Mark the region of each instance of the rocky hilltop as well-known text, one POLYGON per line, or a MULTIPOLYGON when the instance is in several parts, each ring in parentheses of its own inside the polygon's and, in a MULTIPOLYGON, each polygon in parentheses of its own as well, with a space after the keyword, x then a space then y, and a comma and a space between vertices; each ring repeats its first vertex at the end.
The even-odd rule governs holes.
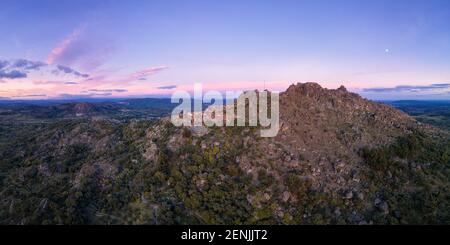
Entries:
POLYGON ((281 101, 280 105, 281 115, 281 120, 283 123, 283 131, 287 135, 293 135, 300 136, 300 141, 292 142, 296 145, 303 143, 314 146, 323 146, 330 143, 335 146, 341 142, 347 147, 362 146, 384 143, 386 143, 393 138, 405 133, 411 132, 411 129, 417 127, 416 122, 410 117, 404 113, 398 110, 380 103, 375 103, 362 98, 357 94, 349 93, 343 86, 336 90, 330 90, 321 88, 318 84, 310 83, 293 85, 285 92, 281 94, 281 101))
MULTIPOLYGON (((83 118, 44 125, 0 147, 0 176, 2 183, 0 194, 0 222, 10 224, 277 224, 435 224, 448 223, 450 219, 450 156, 450 138, 447 133, 419 123, 407 115, 386 105, 366 100, 342 87, 336 90, 325 89, 314 83, 293 85, 280 96, 281 128, 277 138, 261 138, 257 127, 176 128, 166 119, 155 121, 140 120, 122 123, 100 118, 93 119, 83 118)), ((85 105, 75 111, 86 113, 85 105)))
POLYGON ((389 144, 399 137, 410 134, 417 130, 429 130, 419 125, 416 121, 406 114, 389 106, 367 100, 356 94, 348 92, 343 86, 336 90, 325 89, 315 83, 304 83, 290 86, 287 91, 280 95, 280 112, 281 129, 279 135, 273 141, 283 145, 283 149, 294 155, 301 155, 303 159, 309 160, 313 164, 335 166, 350 165, 355 162, 354 168, 358 166, 357 162, 362 161, 358 153, 360 149, 374 147, 389 144))

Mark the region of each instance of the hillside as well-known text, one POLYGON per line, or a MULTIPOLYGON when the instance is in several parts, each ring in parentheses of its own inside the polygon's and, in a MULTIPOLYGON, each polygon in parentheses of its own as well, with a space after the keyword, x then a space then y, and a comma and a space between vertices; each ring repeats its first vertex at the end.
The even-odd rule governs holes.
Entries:
MULTIPOLYGON (((110 120, 115 116, 71 118, 37 126, 28 132, 0 145, 0 223, 7 224, 425 224, 448 224, 450 219, 450 174, 449 170, 450 138, 447 132, 419 123, 405 113, 386 105, 368 101, 342 87, 336 90, 323 89, 318 84, 308 83, 294 85, 280 95, 281 127, 279 135, 274 138, 259 138, 259 129, 246 127, 210 128, 175 128, 167 119, 155 120, 110 120)), ((69 113, 102 112, 88 105, 68 106, 69 113)))

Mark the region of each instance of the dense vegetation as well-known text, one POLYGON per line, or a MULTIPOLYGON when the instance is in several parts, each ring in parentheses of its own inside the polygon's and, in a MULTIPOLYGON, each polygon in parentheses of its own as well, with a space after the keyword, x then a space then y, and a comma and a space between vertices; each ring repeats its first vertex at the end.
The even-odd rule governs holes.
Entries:
POLYGON ((242 223, 248 220, 250 212, 246 199, 245 186, 248 181, 240 169, 228 161, 237 149, 230 146, 226 154, 220 154, 217 147, 210 149, 203 154, 199 154, 199 146, 186 146, 176 154, 188 154, 184 162, 174 162, 168 151, 164 150, 167 142, 163 141, 154 142, 162 148, 156 162, 149 162, 141 157, 142 137, 153 123, 148 121, 134 122, 127 125, 113 125, 101 122, 78 121, 80 122, 62 122, 45 129, 44 135, 38 132, 23 137, 3 147, 1 154, 1 204, 0 219, 2 223, 25 224, 98 224, 102 223, 113 224, 122 223, 129 224, 242 223), (117 135, 117 145, 111 147, 110 151, 99 152, 93 150, 89 144, 78 143, 65 146, 61 152, 56 154, 52 145, 47 145, 42 150, 42 138, 52 139, 55 134, 65 134, 72 131, 79 126, 82 133, 91 134, 98 139, 106 135, 117 135), (112 179, 104 176, 105 171, 99 166, 89 162, 104 162, 109 167, 117 168, 117 172, 112 179), (221 179, 222 185, 200 186, 203 182, 211 184, 221 179), (78 180, 76 173, 84 173, 78 180))
POLYGON ((370 192, 377 193, 389 202, 392 210, 395 210, 392 216, 382 217, 377 218, 377 222, 397 224, 399 223, 410 224, 448 224, 450 220, 450 140, 443 138, 433 138, 419 133, 416 133, 400 138, 392 145, 375 149, 364 149, 361 153, 369 167, 365 173, 367 180, 369 183, 370 192))
POLYGON ((399 138, 390 145, 361 150, 361 191, 346 193, 326 191, 324 186, 314 186, 306 171, 282 169, 278 167, 280 159, 270 160, 271 168, 260 167, 256 174, 244 171, 240 163, 244 154, 263 157, 267 153, 257 147, 248 147, 244 140, 255 135, 255 130, 248 128, 214 128, 205 136, 194 136, 191 130, 175 128, 168 122, 149 120, 116 120, 111 113, 109 117, 64 117, 57 120, 32 121, 22 120, 0 120, 0 224, 366 224, 450 224, 450 139, 446 136, 432 136, 417 132, 399 138), (180 147, 172 147, 173 142, 182 142, 180 147))

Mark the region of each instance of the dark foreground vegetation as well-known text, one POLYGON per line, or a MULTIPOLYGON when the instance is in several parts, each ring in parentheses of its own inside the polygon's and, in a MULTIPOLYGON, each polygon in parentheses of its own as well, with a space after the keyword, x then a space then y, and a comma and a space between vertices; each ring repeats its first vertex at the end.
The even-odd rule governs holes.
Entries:
POLYGON ((395 224, 399 223, 410 224, 448 224, 450 221, 450 186, 449 182, 450 172, 450 140, 442 138, 432 138, 419 133, 413 134, 399 138, 394 144, 376 149, 362 149, 361 154, 369 168, 364 172, 369 184, 370 191, 381 193, 390 205, 392 210, 395 210, 393 215, 385 222, 395 224))

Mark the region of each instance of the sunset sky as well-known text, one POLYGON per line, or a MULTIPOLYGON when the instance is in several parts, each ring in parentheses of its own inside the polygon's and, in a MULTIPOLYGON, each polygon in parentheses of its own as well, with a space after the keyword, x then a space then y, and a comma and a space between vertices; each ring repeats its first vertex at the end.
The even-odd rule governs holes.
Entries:
POLYGON ((292 0, 197 0, 161 0, 157 1, 133 0, 2 0, 0 10, 0 99, 30 99, 120 97, 139 97, 168 95, 177 90, 191 90, 194 83, 202 83, 205 89, 227 90, 268 88, 281 91, 294 82, 317 82, 328 88, 335 88, 343 84, 350 90, 372 99, 450 99, 450 0, 318 0, 312 1, 292 0))

